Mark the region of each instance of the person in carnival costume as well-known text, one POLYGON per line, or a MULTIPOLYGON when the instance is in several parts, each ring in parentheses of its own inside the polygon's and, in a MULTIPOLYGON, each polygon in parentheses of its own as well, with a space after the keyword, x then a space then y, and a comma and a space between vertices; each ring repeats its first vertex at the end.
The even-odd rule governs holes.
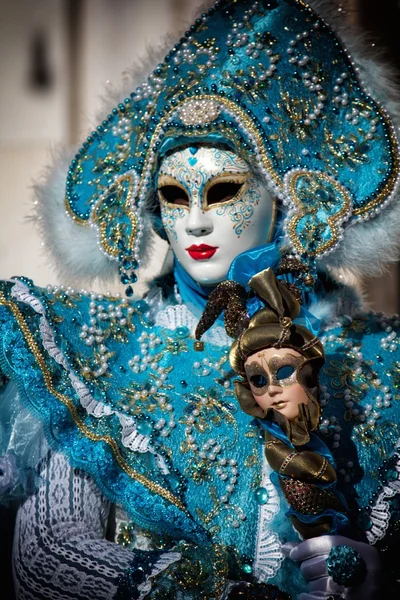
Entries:
MULTIPOLYGON (((64 279, 120 276, 127 298, 116 298, 65 288, 40 289, 23 276, 3 283, 0 294, 0 364, 5 383, 0 410, 10 416, 2 432, 3 490, 22 487, 29 474, 37 476, 17 515, 13 565, 18 599, 205 598, 239 597, 286 598, 380 598, 380 570, 393 598, 398 574, 395 547, 399 521, 398 407, 395 399, 399 376, 397 320, 362 313, 359 297, 344 283, 343 272, 372 274, 397 257, 400 208, 396 200, 399 172, 395 95, 383 68, 367 57, 330 12, 328 3, 296 0, 226 0, 207 8, 140 86, 122 95, 70 161, 62 158, 39 191, 38 224, 64 279), (229 361, 229 338, 218 322, 198 343, 193 333, 213 286, 228 278, 247 287, 250 278, 270 266, 281 279, 300 289, 307 326, 325 345, 326 364, 321 371, 322 436, 333 453, 338 473, 338 489, 357 518, 358 540, 330 534, 302 541, 284 514, 265 459, 260 425, 238 408, 229 361), (149 242, 152 228, 168 239, 175 257, 173 273, 155 282, 144 300, 132 299, 137 267, 150 257, 149 242), (366 566, 366 580, 354 582, 354 573, 363 560, 366 566)), ((246 304, 250 317, 260 307, 252 297, 246 304)))

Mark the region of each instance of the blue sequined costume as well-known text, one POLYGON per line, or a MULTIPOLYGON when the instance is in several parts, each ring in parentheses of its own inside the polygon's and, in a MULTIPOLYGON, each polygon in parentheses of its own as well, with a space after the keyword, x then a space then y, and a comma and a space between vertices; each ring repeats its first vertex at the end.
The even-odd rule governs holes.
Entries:
MULTIPOLYGON (((296 566, 283 559, 281 544, 299 539, 284 517, 287 507, 270 480, 261 432, 256 422, 240 411, 234 395, 228 357, 230 341, 219 324, 206 335, 202 352, 194 348, 194 331, 198 318, 187 306, 204 302, 201 290, 187 286, 177 271, 178 291, 164 281, 154 285, 146 299, 137 301, 51 288, 43 290, 24 277, 0 285, 0 368, 5 381, 3 408, 9 405, 15 427, 4 433, 2 444, 14 448, 15 437, 23 428, 15 415, 16 397, 37 422, 36 453, 26 457, 30 436, 23 432, 27 444, 10 454, 20 461, 21 472, 36 470, 35 495, 22 509, 39 519, 36 553, 46 565, 47 576, 38 575, 34 549, 17 545, 16 574, 20 598, 91 598, 144 598, 150 592, 150 582, 181 561, 181 542, 203 548, 204 569, 209 568, 207 550, 230 547, 236 557, 238 580, 249 575, 295 594, 307 588, 296 566), (108 502, 125 510, 125 522, 116 534, 125 549, 98 541, 104 532, 108 502), (67 523, 92 522, 93 529, 77 529, 72 538, 57 528, 63 520, 61 507, 69 507, 67 523), (50 470, 66 473, 64 486, 51 481, 50 470), (151 541, 138 551, 137 530, 151 541), (93 501, 93 510, 84 509, 85 492, 93 501)), ((159 161, 170 150, 186 144, 223 142, 256 167, 279 199, 284 217, 278 223, 274 242, 282 259, 289 248, 310 270, 293 282, 302 286, 306 309, 323 299, 334 316, 324 319, 320 334, 325 345, 326 363, 321 373, 323 417, 319 433, 336 458, 340 489, 349 504, 361 540, 386 547, 400 520, 399 404, 400 366, 398 320, 361 312, 353 293, 324 272, 343 238, 387 207, 397 190, 398 150, 393 125, 384 110, 363 88, 349 56, 328 25, 301 0, 248 1, 221 1, 201 16, 141 87, 120 103, 87 139, 73 160, 67 176, 66 209, 76 228, 91 224, 106 260, 116 262, 130 299, 149 224, 160 230, 159 214, 151 200, 159 161), (323 284, 311 287, 319 275, 323 284)), ((270 249, 264 248, 255 257, 242 257, 231 272, 248 276, 272 264, 270 249)), ((197 587, 185 591, 181 598, 205 598, 200 577, 197 587)), ((20 519, 18 532, 29 531, 27 520, 20 519)))

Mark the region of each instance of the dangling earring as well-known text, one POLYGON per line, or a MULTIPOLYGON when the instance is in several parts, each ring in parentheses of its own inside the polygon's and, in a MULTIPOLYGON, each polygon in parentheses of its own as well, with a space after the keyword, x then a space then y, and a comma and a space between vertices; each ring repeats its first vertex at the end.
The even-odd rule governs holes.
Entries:
POLYGON ((137 283, 138 278, 135 272, 139 266, 137 261, 125 246, 122 240, 120 239, 117 244, 120 251, 118 257, 119 266, 118 267, 118 271, 120 276, 120 280, 122 284, 127 286, 125 290, 125 295, 129 298, 133 296, 134 292, 131 284, 137 283))

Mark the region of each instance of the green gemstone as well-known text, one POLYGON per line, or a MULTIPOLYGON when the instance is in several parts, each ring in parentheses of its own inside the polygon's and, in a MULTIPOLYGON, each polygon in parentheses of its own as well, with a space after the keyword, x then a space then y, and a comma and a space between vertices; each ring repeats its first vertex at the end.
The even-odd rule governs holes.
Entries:
POLYGON ((386 477, 388 481, 393 482, 391 481, 396 481, 398 478, 398 471, 393 467, 394 468, 389 468, 386 473, 386 477))
POLYGON ((166 478, 172 490, 175 491, 177 490, 180 484, 180 481, 177 475, 171 474, 173 475, 168 475, 166 478))
POLYGON ((255 498, 257 503, 261 505, 263 505, 267 503, 269 497, 268 492, 265 487, 260 487, 256 489, 255 494, 255 498))
POLYGON ((149 422, 145 421, 143 421, 137 425, 137 430, 140 434, 145 435, 145 436, 150 434, 152 431, 152 426, 149 422))
POLYGON ((243 564, 242 567, 243 572, 247 574, 251 574, 252 572, 252 566, 249 564, 243 564))
POLYGON ((176 329, 176 333, 179 337, 183 338, 188 336, 189 334, 189 330, 188 328, 184 326, 181 326, 176 329))

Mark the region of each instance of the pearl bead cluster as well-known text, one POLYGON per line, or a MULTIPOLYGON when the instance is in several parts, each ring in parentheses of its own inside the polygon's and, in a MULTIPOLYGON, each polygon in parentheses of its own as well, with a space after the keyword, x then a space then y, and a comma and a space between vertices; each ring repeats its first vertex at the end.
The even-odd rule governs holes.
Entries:
MULTIPOLYGON (((320 78, 315 73, 314 75, 308 71, 302 73, 302 79, 305 86, 309 91, 317 93, 317 102, 313 111, 308 114, 304 120, 304 125, 309 126, 316 118, 320 116, 323 109, 326 96, 323 92, 320 78)), ((292 64, 296 64, 300 67, 305 67, 310 61, 310 56, 303 54, 299 51, 296 54, 296 48, 303 40, 307 39, 311 34, 307 31, 297 34, 295 39, 290 40, 289 46, 286 50, 289 57, 288 62, 292 64)), ((305 151, 301 153, 306 156, 309 153, 305 151)))
MULTIPOLYGON (((193 429, 197 419, 201 412, 201 408, 195 407, 187 418, 188 425, 185 428, 185 438, 191 451, 197 454, 198 458, 209 461, 211 467, 215 467, 215 472, 220 480, 227 483, 224 493, 219 499, 221 504, 227 503, 233 491, 239 475, 237 467, 237 461, 234 459, 227 459, 220 456, 222 449, 221 445, 213 438, 208 439, 199 447, 193 435, 193 429)), ((209 402, 207 398, 201 398, 200 405, 206 407, 209 402)), ((237 527, 241 523, 233 524, 232 525, 237 527)))
MULTIPOLYGON (((358 408, 358 403, 354 401, 354 397, 351 388, 344 389, 344 403, 346 408, 356 420, 364 426, 373 427, 381 416, 381 409, 390 408, 392 400, 392 394, 389 386, 383 385, 381 380, 374 375, 364 357, 361 351, 361 346, 352 342, 351 340, 346 340, 345 345, 354 360, 354 377, 360 377, 364 375, 369 382, 370 386, 378 390, 378 393, 372 401, 365 404, 362 408, 358 408)), ((386 329, 389 335, 388 338, 384 338, 385 349, 394 350, 398 348, 395 343, 391 349, 390 344, 394 338, 392 328, 387 325, 387 320, 381 317, 380 323, 382 328, 386 329)), ((329 335, 321 337, 321 341, 324 345, 328 342, 335 342, 337 339, 333 333, 329 335)), ((320 429, 323 433, 327 433, 327 423, 323 421, 324 427, 320 429)), ((400 325, 396 314, 394 322, 400 325)), ((325 406, 324 399, 322 395, 321 406, 325 406)))
MULTIPOLYGON (((255 2, 251 8, 244 13, 243 22, 234 23, 232 30, 232 32, 227 35, 226 45, 231 48, 238 48, 247 46, 245 52, 246 55, 257 60, 264 48, 264 44, 260 41, 255 41, 249 42, 249 33, 242 31, 250 17, 256 12, 259 2, 255 2)), ((269 68, 259 75, 259 80, 264 81, 267 77, 271 77, 276 69, 275 63, 279 60, 279 56, 273 54, 272 48, 268 48, 264 51, 270 58, 270 64, 269 68)))
POLYGON ((188 125, 194 125, 213 122, 219 115, 221 111, 220 105, 216 102, 210 99, 205 99, 201 100, 194 100, 183 105, 179 112, 179 116, 183 124, 188 125))
POLYGON ((346 461, 346 465, 338 470, 338 472, 342 477, 345 482, 348 483, 352 480, 352 476, 353 472, 354 464, 352 461, 346 461))
POLYGON ((355 107, 353 107, 349 112, 345 114, 345 119, 353 125, 360 125, 360 119, 366 119, 370 121, 368 134, 366 134, 366 139, 372 139, 376 131, 379 120, 378 118, 371 118, 371 114, 369 110, 362 111, 355 107))
POLYGON ((347 79, 347 73, 343 72, 335 81, 335 86, 333 87, 333 91, 338 94, 333 98, 333 103, 337 105, 341 105, 343 107, 348 105, 349 100, 349 96, 347 92, 342 87, 345 79, 347 79))
POLYGON ((399 346, 400 340, 396 332, 392 327, 398 328, 400 325, 399 315, 395 315, 391 318, 382 316, 378 317, 381 328, 384 329, 387 335, 381 338, 380 343, 381 349, 387 351, 392 352, 397 351, 399 346))
POLYGON ((142 332, 138 339, 140 345, 141 355, 135 355, 128 363, 134 374, 138 374, 140 372, 145 372, 149 367, 154 370, 160 369, 160 373, 164 375, 160 379, 163 381, 166 377, 163 373, 164 369, 158 367, 158 363, 162 356, 153 356, 147 351, 155 349, 163 342, 154 332, 148 333, 142 332))
POLYGON ((112 325, 122 328, 125 328, 131 321, 131 316, 134 312, 134 308, 128 305, 128 301, 124 299, 118 304, 110 304, 106 305, 98 302, 102 302, 105 297, 101 294, 92 294, 89 306, 89 322, 82 325, 79 335, 86 345, 92 347, 99 352, 100 362, 99 368, 94 371, 88 366, 83 367, 83 374, 93 376, 96 378, 100 377, 106 373, 109 367, 107 355, 109 355, 109 350, 104 340, 110 335, 112 325), (107 323, 105 328, 100 325, 107 323))
POLYGON ((211 68, 217 57, 214 51, 210 48, 202 45, 194 49, 189 48, 191 40, 188 39, 188 41, 183 43, 180 49, 175 54, 173 60, 173 65, 186 64, 191 65, 195 63, 200 73, 206 68, 204 67, 211 68), (204 57, 206 62, 202 65, 199 60, 200 57, 204 57))
POLYGON ((329 436, 333 435, 333 442, 332 446, 334 449, 338 449, 340 444, 340 439, 341 427, 337 423, 337 418, 334 416, 327 418, 323 418, 320 424, 319 431, 324 435, 329 436))
POLYGON ((330 398, 330 395, 326 386, 322 385, 320 387, 320 403, 321 407, 325 407, 328 403, 330 398))
POLYGON ((129 151, 130 146, 129 142, 132 130, 131 120, 124 116, 117 121, 116 125, 112 127, 112 133, 114 137, 120 138, 123 142, 118 144, 119 151, 117 155, 118 160, 125 160, 129 151))
POLYGON ((223 367, 226 363, 228 359, 227 356, 223 356, 219 361, 214 362, 205 357, 200 361, 195 361, 193 365, 196 376, 204 377, 210 375, 212 368, 219 373, 223 381, 223 385, 225 389, 229 389, 231 384, 229 378, 229 374, 223 367))
POLYGON ((168 401, 163 393, 167 381, 168 373, 168 369, 161 366, 159 364, 167 350, 159 347, 163 344, 161 339, 153 332, 148 333, 144 331, 138 338, 140 345, 140 354, 135 355, 129 360, 128 364, 134 374, 150 371, 149 376, 153 381, 149 389, 144 388, 135 392, 133 396, 135 400, 144 400, 150 396, 157 400, 160 410, 167 413, 168 417, 168 421, 164 418, 160 418, 154 425, 154 429, 159 432, 162 437, 168 437, 173 429, 176 425, 173 405, 168 401))
POLYGON ((344 394, 345 398, 345 404, 355 418, 369 426, 374 426, 377 420, 381 417, 380 409, 390 407, 392 396, 390 392, 389 386, 382 386, 382 382, 379 378, 375 377, 368 366, 365 361, 359 345, 355 345, 349 340, 345 345, 352 351, 352 355, 355 359, 354 368, 355 375, 359 377, 366 371, 365 375, 371 386, 383 393, 378 393, 372 403, 368 403, 363 406, 362 413, 356 406, 351 399, 351 393, 349 389, 346 389, 344 394))

